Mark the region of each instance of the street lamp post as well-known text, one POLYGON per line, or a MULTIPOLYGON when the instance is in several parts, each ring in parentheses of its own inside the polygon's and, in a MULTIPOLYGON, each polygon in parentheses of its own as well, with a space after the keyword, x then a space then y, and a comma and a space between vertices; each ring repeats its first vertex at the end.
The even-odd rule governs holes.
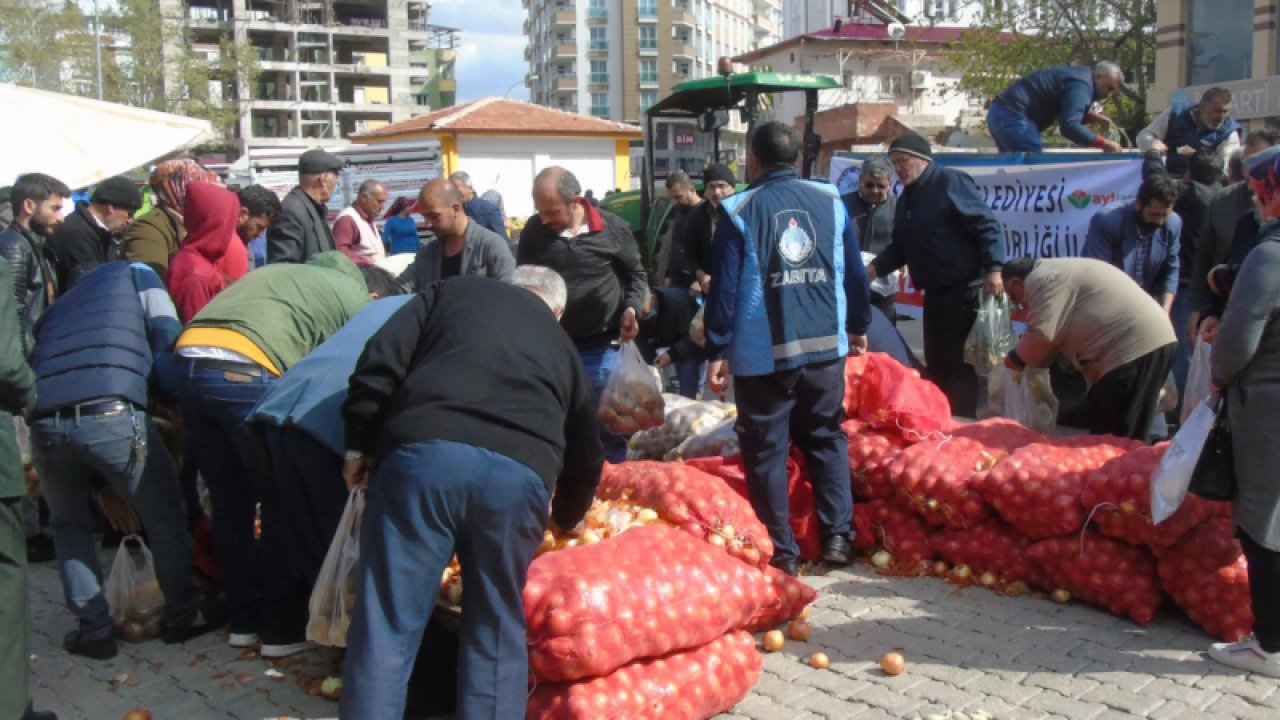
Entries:
POLYGON ((99 11, 98 0, 94 0, 93 6, 95 27, 94 31, 97 86, 97 100, 102 101, 104 96, 103 87, 103 77, 101 51, 101 27, 99 11))

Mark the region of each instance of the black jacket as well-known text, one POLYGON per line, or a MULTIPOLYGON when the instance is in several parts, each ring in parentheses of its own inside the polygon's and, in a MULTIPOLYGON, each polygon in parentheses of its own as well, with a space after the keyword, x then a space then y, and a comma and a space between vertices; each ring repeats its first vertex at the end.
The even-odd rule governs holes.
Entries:
POLYGON ((874 260, 875 271, 882 277, 908 264, 913 286, 926 291, 952 290, 979 281, 983 274, 1000 270, 1004 262, 1004 241, 1002 227, 986 203, 972 178, 964 172, 939 166, 932 161, 916 181, 904 187, 895 207, 892 241, 874 260))
POLYGON ((428 440, 444 440, 484 448, 513 459, 537 473, 553 493, 551 516, 563 528, 573 527, 583 518, 599 483, 603 457, 591 387, 576 350, 544 302, 528 290, 485 278, 461 275, 431 286, 401 307, 368 342, 350 378, 349 392, 343 406, 346 448, 384 457, 397 448, 428 440))
POLYGON ((100 225, 91 216, 88 204, 81 204, 56 230, 49 244, 58 282, 59 294, 66 293, 83 275, 99 265, 118 258, 118 243, 109 231, 100 225))
POLYGON ((22 333, 22 348, 25 356, 29 358, 34 347, 34 326, 49 304, 52 296, 56 294, 56 278, 51 258, 45 239, 32 231, 24 229, 15 222, 0 235, 0 253, 8 263, 13 279, 12 291, 16 302, 22 333))
POLYGON ((638 340, 646 360, 651 361, 659 348, 666 347, 672 361, 706 359, 707 355, 704 349, 696 344, 689 335, 691 323, 700 306, 686 287, 671 287, 653 291, 654 312, 641 320, 638 340))
POLYGON ((1207 185, 1192 181, 1183 182, 1183 187, 1175 204, 1174 209, 1182 221, 1180 240, 1179 267, 1179 280, 1185 286, 1191 278, 1198 245, 1208 214, 1209 207, 1222 191, 1221 185, 1207 185))
POLYGON ((719 207, 705 200, 689 211, 677 232, 679 237, 675 238, 671 264, 672 269, 677 266, 675 253, 678 248, 683 253, 680 269, 687 272, 678 279, 668 272, 668 277, 672 279, 673 286, 688 288, 696 277, 696 271, 700 270, 704 273, 711 275, 711 248, 715 225, 719 214, 719 207))
POLYGON ((539 216, 531 216, 522 232, 518 246, 517 265, 535 264, 548 267, 560 273, 566 284, 569 299, 560 323, 580 349, 594 349, 607 345, 619 336, 621 316, 626 307, 634 308, 639 319, 648 293, 647 275, 643 267, 634 237, 625 221, 611 213, 587 205, 588 232, 568 240, 543 225, 539 216))
POLYGON ((284 198, 279 219, 268 231, 267 242, 267 255, 268 263, 284 262, 303 263, 316 254, 336 249, 331 229, 326 219, 326 207, 317 204, 299 187, 294 187, 284 198))
MULTIPOLYGON (((1223 191, 1212 201, 1207 210, 1204 222, 1197 240, 1190 278, 1192 308, 1202 308, 1212 301, 1206 277, 1212 268, 1227 261, 1232 247, 1238 224, 1245 214, 1254 215, 1252 193, 1247 182, 1239 182, 1223 191)), ((1257 224, 1256 217, 1252 221, 1255 232, 1257 224)), ((1184 234, 1188 226, 1184 222, 1184 234)))

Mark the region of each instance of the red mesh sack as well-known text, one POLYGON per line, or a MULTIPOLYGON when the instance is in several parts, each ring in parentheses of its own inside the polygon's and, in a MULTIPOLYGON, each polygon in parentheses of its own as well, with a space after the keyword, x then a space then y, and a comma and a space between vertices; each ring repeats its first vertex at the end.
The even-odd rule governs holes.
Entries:
POLYGON ((886 354, 874 352, 846 359, 846 411, 848 416, 860 418, 876 429, 895 431, 912 440, 949 428, 951 424, 951 409, 947 398, 937 386, 921 377, 918 371, 905 367, 886 354))
POLYGON ((1134 544, 1143 544, 1157 551, 1172 546, 1188 531, 1208 520, 1216 512, 1211 503, 1189 494, 1175 512, 1158 525, 1153 524, 1150 512, 1151 502, 1150 477, 1159 463, 1168 443, 1136 449, 1112 460, 1088 474, 1081 498, 1083 508, 1092 515, 1092 521, 1102 534, 1134 544))
POLYGON ((800 580, 771 566, 766 568, 765 572, 777 593, 777 599, 759 611, 743 629, 753 633, 772 629, 782 623, 798 617, 802 611, 816 599, 817 595, 816 591, 800 580))
POLYGON ((537 685, 529 697, 526 716, 527 720, 582 720, 621 719, 702 720, 729 710, 745 698, 759 678, 763 660, 751 635, 740 630, 723 635, 703 647, 673 653, 660 658, 637 660, 605 676, 588 678, 576 682, 537 685))
POLYGON ((868 504, 858 503, 854 505, 853 518, 853 526, 855 533, 851 548, 856 552, 868 553, 874 550, 877 542, 871 510, 868 504))
MULTIPOLYGON (((822 555, 821 536, 814 503, 812 487, 795 457, 788 457, 787 465, 788 481, 788 501, 789 522, 802 559, 815 560, 822 555)), ((740 455, 727 458, 715 457, 702 458, 686 461, 686 465, 723 479, 732 490, 750 503, 743 464, 740 455)))
POLYGON ((1246 561, 1239 542, 1234 535, 1234 525, 1230 519, 1214 519, 1190 530, 1174 545, 1158 557, 1157 566, 1162 586, 1177 605, 1187 612, 1188 616, 1214 638, 1231 642, 1239 641, 1251 633, 1254 621, 1246 561))
POLYGON ((975 422, 955 424, 947 433, 953 437, 964 438, 976 441, 984 446, 994 455, 1007 455, 1020 448, 1033 443, 1049 441, 1046 436, 1007 418, 996 417, 975 422))
POLYGON ((1035 544, 1027 552, 1027 557, 1039 564, 1056 587, 1066 589, 1075 597, 1120 616, 1127 616, 1140 625, 1146 626, 1152 619, 1163 601, 1154 557, 1148 549, 1105 537, 1093 530, 1085 530, 1083 537, 1052 538, 1035 544))
POLYGON ((953 528, 973 527, 988 515, 989 507, 983 497, 969 488, 971 476, 993 466, 998 458, 976 441, 964 438, 944 437, 927 439, 905 449, 889 464, 888 473, 901 501, 932 525, 953 528))
POLYGON ((1101 443, 1076 447, 1064 447, 1053 442, 1032 444, 1019 449, 987 472, 974 475, 969 486, 986 499, 1007 522, 1033 540, 1074 534, 1083 526, 1087 512, 1080 500, 1087 473, 1122 454, 1126 449, 1117 445, 1101 443))
POLYGON ((910 511, 888 500, 875 500, 865 505, 870 516, 872 531, 882 547, 893 555, 893 563, 889 569, 896 574, 921 574, 925 569, 922 565, 933 557, 929 542, 930 532, 921 519, 910 511))
POLYGON ((672 527, 650 525, 630 529, 603 542, 544 554, 531 564, 523 597, 527 615, 530 669, 536 680, 555 682, 605 674, 637 658, 661 656, 669 652, 703 645, 734 628, 744 626, 762 608, 776 600, 776 590, 761 572, 672 527))
POLYGON ((1048 577, 1040 567, 1027 558, 1027 552, 1034 542, 1000 519, 992 517, 971 529, 948 529, 937 532, 930 539, 930 546, 934 554, 951 564, 963 564, 970 567, 975 575, 989 572, 1005 583, 1020 581, 1030 586, 1046 590, 1054 589, 1048 577))
POLYGON ((888 467, 908 443, 897 433, 872 430, 864 422, 850 421, 845 423, 848 440, 852 491, 855 497, 865 500, 893 497, 896 491, 888 472, 888 467))
POLYGON ((660 518, 697 537, 724 545, 730 554, 752 565, 763 567, 772 555, 773 546, 766 530, 756 516, 748 501, 720 478, 683 463, 640 461, 606 466, 595 496, 605 500, 626 499, 656 511, 660 518))

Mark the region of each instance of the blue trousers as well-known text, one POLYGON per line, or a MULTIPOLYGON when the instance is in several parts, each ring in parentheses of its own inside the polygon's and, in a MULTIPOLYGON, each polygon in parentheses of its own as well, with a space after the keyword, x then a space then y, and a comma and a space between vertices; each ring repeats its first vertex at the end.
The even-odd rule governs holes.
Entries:
POLYGON ((348 633, 340 711, 343 720, 386 720, 403 716, 408 681, 425 627, 434 608, 441 575, 454 552, 462 565, 463 603, 459 641, 457 720, 507 720, 525 717, 528 682, 527 636, 522 594, 533 553, 541 541, 548 519, 549 490, 531 469, 500 454, 464 444, 433 440, 398 448, 378 464, 369 491, 360 537, 362 570, 354 614, 348 633))
POLYGON ((191 436, 191 448, 210 492, 214 548, 218 559, 231 620, 231 632, 245 634, 262 632, 264 644, 287 644, 304 640, 306 617, 296 610, 305 607, 305 595, 299 599, 293 575, 297 567, 287 521, 283 520, 283 503, 269 481, 257 445, 245 420, 276 379, 270 375, 254 376, 199 367, 189 360, 183 367, 180 394, 185 430, 191 436), (262 526, 261 543, 255 541, 254 522, 259 503, 262 526))
POLYGON ((706 376, 707 364, 705 360, 679 360, 675 365, 680 395, 690 399, 696 399, 699 393, 703 391, 706 376))
POLYGON ((1041 152, 1043 148, 1040 132, 1033 122, 1024 115, 1007 108, 1000 104, 993 103, 988 112, 988 129, 1000 152, 1041 152))
POLYGON ((1191 309, 1190 294, 1189 286, 1180 282, 1172 307, 1170 315, 1178 342, 1173 361, 1172 369, 1179 394, 1178 408, 1177 413, 1180 418, 1182 402, 1182 395, 1185 389, 1195 338, 1187 335, 1188 326, 1191 309))
MULTIPOLYGON (((580 350, 579 353, 592 388, 593 401, 598 408, 605 387, 618 356, 618 351, 609 346, 588 350, 580 350)), ((625 462, 627 450, 627 438, 609 432, 600 424, 599 432, 606 460, 614 464, 625 462)))
POLYGON ((101 587, 102 575, 93 534, 94 523, 91 511, 94 495, 90 478, 95 472, 111 484, 112 488, 136 510, 150 540, 157 580, 165 598, 165 622, 171 626, 186 626, 195 619, 198 599, 191 579, 192 545, 187 529, 185 504, 172 460, 148 415, 140 409, 112 415, 37 419, 31 425, 35 461, 50 510, 50 521, 66 603, 79 622, 79 629, 86 637, 101 638, 113 635, 113 622, 101 587))
POLYGON ((761 376, 733 377, 738 416, 735 428, 739 438, 751 505, 774 541, 774 562, 798 557, 799 550, 789 523, 787 461, 790 440, 802 453, 813 489, 815 505, 823 539, 838 535, 851 537, 853 502, 851 491, 847 436, 841 425, 844 419, 844 359, 761 376))

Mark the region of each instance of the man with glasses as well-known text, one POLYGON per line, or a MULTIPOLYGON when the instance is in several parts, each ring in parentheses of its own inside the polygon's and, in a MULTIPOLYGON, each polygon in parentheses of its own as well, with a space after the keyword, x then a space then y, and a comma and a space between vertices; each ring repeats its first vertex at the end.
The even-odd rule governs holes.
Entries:
POLYGON ((279 222, 268 230, 267 259, 269 264, 278 262, 301 263, 320 253, 336 249, 335 240, 326 219, 326 205, 336 188, 340 172, 344 165, 341 159, 320 149, 312 149, 302 154, 298 161, 299 183, 284 197, 279 222))
POLYGON ((95 187, 89 203, 80 205, 55 231, 50 241, 60 293, 65 293, 86 273, 99 265, 117 259, 120 237, 132 222, 134 215, 142 205, 142 194, 134 183, 126 177, 116 176, 103 181, 95 187))
MULTIPOLYGON (((889 244, 892 239, 896 199, 892 192, 893 176, 892 167, 885 156, 870 156, 863 163, 857 189, 842 197, 850 218, 857 231, 861 251, 875 256, 880 254, 889 244)), ((871 287, 871 303, 882 312, 890 322, 896 325, 895 288, 878 283, 871 287)))

